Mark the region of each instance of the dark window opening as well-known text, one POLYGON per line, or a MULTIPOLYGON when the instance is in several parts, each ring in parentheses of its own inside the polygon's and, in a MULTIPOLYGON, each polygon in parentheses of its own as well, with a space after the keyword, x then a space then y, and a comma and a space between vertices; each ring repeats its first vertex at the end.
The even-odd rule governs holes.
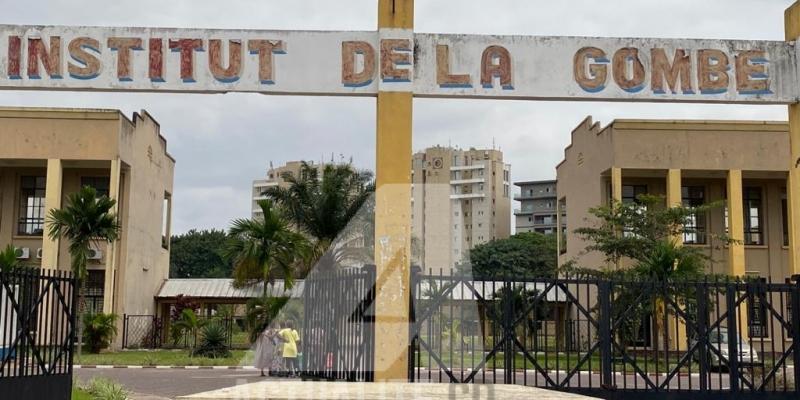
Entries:
POLYGON ((764 245, 764 240, 763 234, 762 191, 760 187, 746 187, 743 194, 744 218, 744 241, 746 245, 764 245))
POLYGON ((20 235, 35 236, 39 236, 43 234, 45 211, 45 199, 46 177, 42 176, 23 176, 21 179, 19 205, 19 216, 17 233, 20 235))
POLYGON ((103 196, 110 197, 110 177, 81 177, 81 187, 90 187, 96 190, 98 198, 103 196))
MULTIPOLYGON (((684 225, 684 243, 689 244, 706 244, 706 215, 702 212, 696 212, 686 218, 684 225)), ((705 204, 705 188, 701 186, 685 186, 681 188, 682 194, 682 203, 684 207, 689 207, 696 208, 705 204)))

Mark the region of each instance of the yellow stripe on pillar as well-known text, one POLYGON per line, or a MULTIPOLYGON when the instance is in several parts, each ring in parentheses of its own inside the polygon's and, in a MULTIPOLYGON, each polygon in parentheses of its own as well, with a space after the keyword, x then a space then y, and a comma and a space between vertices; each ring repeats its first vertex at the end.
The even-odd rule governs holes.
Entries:
MULTIPOLYGON (((103 313, 114 313, 115 288, 114 284, 118 263, 116 255, 116 250, 118 242, 108 243, 107 252, 107 262, 105 266, 104 296, 103 301, 103 313)), ((119 216, 119 206, 121 175, 121 160, 118 157, 110 162, 109 198, 118 202, 111 211, 119 216)))
POLYGON ((729 170, 727 180, 727 193, 728 219, 729 235, 733 242, 729 244, 729 250, 728 258, 730 275, 735 276, 745 276, 745 270, 744 228, 744 222, 742 180, 742 170, 729 170))
MULTIPOLYGON (((42 269, 59 269, 59 250, 60 242, 59 238, 51 239, 49 236, 50 225, 48 221, 51 210, 60 209, 62 196, 63 174, 62 160, 58 159, 49 159, 47 165, 45 195, 45 220, 42 247, 42 269)), ((68 264, 65 269, 70 268, 68 264)))
MULTIPOLYGON (((790 156, 789 175, 787 189, 788 225, 790 262, 789 273, 793 275, 800 274, 800 104, 791 104, 789 108, 788 118, 789 124, 790 156)), ((795 41, 800 35, 800 2, 795 2, 785 13, 785 37, 787 41, 795 41)))
MULTIPOLYGON (((380 85, 377 100, 375 242, 375 262, 377 267, 375 337, 375 381, 406 381, 408 376, 408 331, 409 327, 411 203, 412 123, 413 93, 409 91, 387 91, 380 85)), ((379 0, 379 30, 413 29, 414 11, 414 0, 379 0)))
MULTIPOLYGON (((682 198, 681 169, 669 169, 667 175, 667 194, 666 198, 667 206, 671 208, 682 206, 682 198)), ((682 236, 679 234, 672 238, 673 242, 677 245, 682 245, 683 243, 682 236)))
POLYGON ((622 169, 617 167, 611 167, 611 184, 612 200, 615 202, 622 202, 622 169))

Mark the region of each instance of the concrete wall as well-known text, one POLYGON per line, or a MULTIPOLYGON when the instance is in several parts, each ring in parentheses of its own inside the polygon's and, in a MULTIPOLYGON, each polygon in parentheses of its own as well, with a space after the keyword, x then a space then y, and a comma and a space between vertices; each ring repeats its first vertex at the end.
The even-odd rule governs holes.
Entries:
MULTIPOLYGON (((704 186, 707 202, 720 202, 725 200, 726 182, 725 173, 726 169, 743 169, 743 187, 758 187, 762 189, 762 202, 764 246, 745 246, 745 269, 748 274, 755 274, 781 281, 788 276, 788 250, 783 244, 783 222, 782 199, 786 184, 785 167, 788 163, 788 127, 784 123, 758 122, 667 121, 616 121, 604 129, 590 125, 591 120, 587 119, 574 131, 572 144, 566 149, 564 161, 558 166, 558 190, 560 198, 566 198, 568 214, 566 251, 559 257, 561 263, 573 260, 583 267, 601 268, 607 266, 601 254, 585 252, 586 243, 572 232, 579 227, 592 225, 593 221, 588 213, 588 208, 608 203, 610 180, 607 172, 612 166, 623 168, 623 185, 646 185, 650 195, 666 195, 666 169, 682 169, 682 186, 704 186)), ((713 260, 708 272, 723 274, 729 273, 727 248, 723 242, 712 237, 725 233, 724 205, 710 211, 706 219, 707 229, 712 235, 706 245, 699 245, 713 260)))

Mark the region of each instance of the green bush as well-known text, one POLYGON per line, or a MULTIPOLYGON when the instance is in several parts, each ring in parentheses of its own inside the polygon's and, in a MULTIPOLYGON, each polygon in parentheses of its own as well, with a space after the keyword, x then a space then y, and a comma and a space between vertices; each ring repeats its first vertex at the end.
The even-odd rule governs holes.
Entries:
POLYGON ((120 385, 112 381, 105 378, 94 378, 89 383, 84 389, 84 390, 90 394, 92 399, 97 400, 127 400, 129 392, 120 385))
POLYGON ((226 358, 232 356, 227 346, 228 337, 225 326, 217 322, 206 324, 201 329, 201 335, 202 337, 199 346, 192 352, 193 356, 198 356, 210 358, 226 358))
POLYGON ((116 320, 118 318, 116 314, 108 314, 99 313, 95 314, 85 314, 83 318, 84 327, 83 334, 84 343, 88 346, 90 353, 98 353, 103 349, 107 348, 113 339, 117 334, 116 320))

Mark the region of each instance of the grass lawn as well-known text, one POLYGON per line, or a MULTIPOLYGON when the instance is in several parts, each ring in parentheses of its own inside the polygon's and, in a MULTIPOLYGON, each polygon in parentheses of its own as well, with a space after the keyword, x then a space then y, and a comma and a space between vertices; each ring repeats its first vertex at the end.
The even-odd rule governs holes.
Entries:
POLYGON ((188 350, 156 350, 152 351, 125 351, 96 354, 84 353, 79 359, 76 354, 74 364, 79 365, 108 365, 155 366, 243 366, 252 365, 252 353, 245 350, 232 350, 232 357, 214 359, 199 357, 191 357, 188 350))
POLYGON ((73 388, 72 391, 71 400, 92 400, 90 395, 86 392, 77 388, 73 388))

